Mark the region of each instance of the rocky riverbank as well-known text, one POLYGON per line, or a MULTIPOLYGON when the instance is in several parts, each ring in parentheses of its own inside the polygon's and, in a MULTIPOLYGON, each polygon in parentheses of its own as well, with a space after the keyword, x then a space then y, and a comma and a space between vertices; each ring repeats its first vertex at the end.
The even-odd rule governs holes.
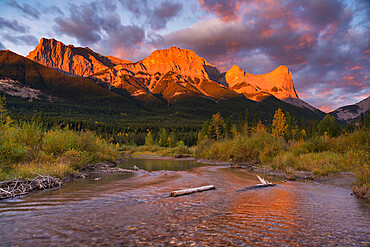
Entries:
POLYGON ((356 179, 355 174, 351 172, 347 172, 331 173, 324 176, 320 176, 316 175, 312 172, 306 171, 296 171, 294 170, 287 172, 273 170, 271 167, 267 166, 262 167, 257 165, 258 163, 257 161, 253 161, 245 163, 239 163, 230 161, 226 162, 214 160, 198 159, 197 162, 212 165, 220 165, 229 166, 233 169, 247 169, 254 172, 263 173, 272 176, 278 176, 283 177, 287 180, 307 180, 322 184, 326 186, 330 186, 350 190, 352 190, 356 196, 370 200, 370 189, 364 186, 360 186, 354 185, 356 179))
POLYGON ((57 188, 61 186, 66 182, 76 179, 87 178, 90 174, 101 173, 134 173, 134 170, 123 169, 118 167, 120 163, 124 162, 124 159, 118 159, 118 161, 101 163, 91 164, 84 166, 78 173, 74 173, 62 179, 56 177, 45 175, 36 174, 37 176, 31 179, 15 178, 11 180, 5 181, 0 182, 0 200, 9 198, 13 198, 18 196, 22 196, 35 191, 57 188))

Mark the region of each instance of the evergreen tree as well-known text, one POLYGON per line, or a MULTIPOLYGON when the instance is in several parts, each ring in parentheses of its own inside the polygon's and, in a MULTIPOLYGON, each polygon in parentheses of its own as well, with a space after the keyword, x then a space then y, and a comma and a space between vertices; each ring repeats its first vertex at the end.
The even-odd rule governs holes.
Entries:
POLYGON ((351 122, 347 124, 345 128, 345 132, 349 133, 353 133, 354 132, 356 128, 356 124, 354 120, 351 121, 351 122))
POLYGON ((225 130, 224 128, 225 138, 227 139, 232 138, 232 125, 231 121, 229 117, 227 117, 225 121, 225 130))
POLYGON ((248 109, 246 109, 245 118, 245 124, 248 124, 249 126, 249 113, 248 109))
POLYGON ((177 143, 176 139, 176 135, 175 134, 172 130, 169 135, 169 143, 168 143, 170 147, 176 147, 177 143))
POLYGON ((240 111, 239 114, 239 115, 237 128, 239 133, 242 133, 243 129, 243 124, 244 126, 242 115, 240 111))
POLYGON ((169 143, 168 136, 168 134, 165 128, 161 128, 160 132, 159 133, 159 145, 163 147, 168 147, 169 143))
POLYGON ((286 132, 288 127, 286 118, 281 108, 279 108, 275 113, 272 125, 273 127, 272 131, 275 136, 284 136, 284 135, 286 132))
POLYGON ((245 134, 249 136, 251 133, 251 129, 249 123, 249 113, 248 109, 246 109, 245 118, 244 130, 243 130, 245 134))
POLYGON ((255 113, 252 121, 252 128, 255 128, 259 122, 259 118, 257 113, 255 113))
POLYGON ((364 125, 366 129, 370 129, 370 117, 369 110, 368 110, 365 115, 364 124, 364 125))
POLYGON ((202 125, 202 130, 201 128, 200 136, 201 140, 209 136, 209 132, 208 134, 209 129, 210 121, 205 121, 202 125))
POLYGON ((338 136, 340 133, 340 128, 339 124, 335 119, 334 117, 328 114, 324 117, 324 118, 318 125, 318 131, 320 135, 322 135, 326 132, 329 136, 334 137, 338 136))
POLYGON ((8 114, 8 112, 6 108, 6 100, 5 96, 1 96, 3 97, 0 97, 0 123, 4 123, 8 114))
POLYGON ((362 112, 361 114, 358 121, 358 125, 359 129, 363 129, 365 124, 365 120, 364 115, 362 112))

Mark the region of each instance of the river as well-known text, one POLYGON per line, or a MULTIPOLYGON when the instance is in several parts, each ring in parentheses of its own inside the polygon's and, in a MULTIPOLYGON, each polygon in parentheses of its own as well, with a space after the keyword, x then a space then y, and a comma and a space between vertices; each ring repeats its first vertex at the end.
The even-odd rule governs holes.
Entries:
POLYGON ((36 192, 24 197, 0 201, 0 246, 7 246, 171 246, 370 246, 370 202, 351 195, 351 191, 308 182, 285 182, 279 177, 268 177, 278 186, 248 190, 243 189, 258 182, 256 175, 244 169, 233 169, 223 166, 202 165, 191 160, 171 160, 140 158, 131 158, 121 164, 123 168, 136 167, 156 172, 124 175, 120 174, 97 174, 86 179, 75 180, 66 184, 60 189, 36 192), (195 187, 211 184, 217 186, 215 190, 178 197, 169 197, 170 191, 195 187), (94 181, 95 177, 101 177, 100 181, 94 181))

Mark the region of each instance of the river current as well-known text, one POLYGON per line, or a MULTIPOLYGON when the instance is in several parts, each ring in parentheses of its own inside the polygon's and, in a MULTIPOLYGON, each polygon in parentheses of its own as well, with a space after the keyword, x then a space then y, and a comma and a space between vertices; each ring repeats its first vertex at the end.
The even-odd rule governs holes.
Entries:
POLYGON ((171 160, 140 158, 131 158, 121 164, 123 168, 138 167, 153 172, 124 175, 120 174, 96 174, 86 179, 76 180, 68 183, 59 189, 36 192, 24 197, 0 201, 0 246, 195 246, 370 246, 370 202, 352 195, 350 190, 335 188, 309 182, 285 182, 280 178, 263 176, 277 184, 276 186, 256 189, 244 189, 259 182, 256 175, 244 169, 231 169, 225 166, 202 165, 192 160, 171 160), (216 186, 216 190, 212 190, 179 197, 169 197, 170 191, 203 186, 212 184, 216 186), (102 178, 95 182, 96 177, 102 178))

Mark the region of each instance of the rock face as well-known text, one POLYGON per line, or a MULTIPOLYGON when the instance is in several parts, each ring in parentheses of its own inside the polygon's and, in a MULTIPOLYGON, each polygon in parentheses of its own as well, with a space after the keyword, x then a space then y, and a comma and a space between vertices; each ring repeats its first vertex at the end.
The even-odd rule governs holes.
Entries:
POLYGON ((131 63, 121 64, 100 72, 94 74, 94 76, 105 82, 109 83, 116 87, 124 88, 133 96, 148 94, 152 94, 159 95, 168 101, 173 102, 180 98, 189 97, 206 97, 217 101, 233 97, 241 97, 239 94, 217 82, 216 79, 220 77, 220 73, 217 68, 210 64, 203 58, 199 57, 195 52, 185 49, 180 49, 176 47, 171 47, 170 49, 158 50, 154 51, 150 56, 136 63, 131 63))
POLYGON ((131 62, 110 56, 106 57, 94 52, 88 48, 75 47, 71 45, 67 46, 61 42, 54 39, 48 39, 42 38, 34 51, 31 51, 27 57, 28 58, 48 67, 60 70, 67 73, 85 77, 118 64, 122 63, 131 62))
POLYGON ((363 113, 366 113, 370 108, 370 96, 368 96, 368 97, 361 101, 353 105, 344 106, 339 108, 334 111, 329 113, 337 119, 340 120, 349 121, 358 117, 363 113))
POLYGON ((201 97, 208 98, 214 101, 226 100, 230 98, 243 97, 256 101, 260 101, 268 97, 274 96, 279 99, 299 99, 298 95, 294 88, 292 74, 287 67, 282 65, 270 73, 259 75, 250 74, 242 70, 236 65, 222 75, 217 68, 191 50, 174 47, 167 49, 154 51, 151 55, 144 59, 135 63, 110 56, 106 57, 94 52, 88 48, 75 47, 71 45, 67 46, 60 42, 53 39, 41 39, 40 44, 27 57, 44 65, 68 73, 81 76, 92 76, 102 82, 123 90, 135 97, 147 99, 155 97, 166 100, 171 103, 181 98, 192 97, 201 97))
POLYGON ((283 100, 289 98, 295 98, 299 99, 298 95, 295 90, 293 83, 292 74, 287 67, 282 65, 277 68, 273 71, 269 73, 260 75, 254 75, 246 72, 242 70, 235 64, 225 75, 226 82, 231 89, 246 96, 248 98, 259 101, 255 98, 262 94, 270 94, 278 98, 283 100))

